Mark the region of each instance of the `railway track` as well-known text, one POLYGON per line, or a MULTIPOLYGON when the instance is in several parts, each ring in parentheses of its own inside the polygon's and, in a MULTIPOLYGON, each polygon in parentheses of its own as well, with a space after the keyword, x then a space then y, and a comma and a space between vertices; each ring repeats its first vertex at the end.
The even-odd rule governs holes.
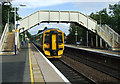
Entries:
POLYGON ((66 78, 73 84, 96 84, 91 80, 90 80, 84 76, 82 74, 71 67, 63 61, 59 59, 49 59, 61 72, 62 73, 63 73, 66 78))
MULTIPOLYGON (((58 59, 49 59, 58 69, 58 71, 59 69, 61 73, 64 74, 65 77, 73 84, 95 84, 95 82, 94 81, 89 79, 83 75, 79 72, 74 69, 69 65, 62 60, 58 59)), ((36 46, 41 52, 43 51, 39 48, 40 47, 36 45, 36 46)))
POLYGON ((101 55, 97 56, 97 54, 93 53, 95 54, 89 53, 91 52, 88 53, 83 51, 81 51, 74 49, 76 50, 71 49, 67 49, 69 48, 65 49, 64 55, 72 59, 82 63, 93 68, 102 72, 115 78, 119 80, 120 82, 120 70, 119 65, 120 67, 120 62, 117 61, 120 59, 116 59, 116 62, 114 58, 112 61, 112 57, 110 60, 109 56, 108 58, 104 56, 99 56, 101 55), (84 54, 82 53, 84 52, 84 54), (96 58, 95 56, 96 54, 96 58), (97 58, 98 56, 98 60, 97 58), (110 62, 111 61, 111 64, 110 62), (115 65, 117 66, 114 66, 115 65))
MULTIPOLYGON (((85 51, 80 52, 80 51, 71 49, 69 50, 65 48, 65 50, 64 54, 60 60, 56 59, 50 59, 51 62, 66 76, 71 83, 78 83, 78 82, 82 84, 90 84, 88 83, 94 84, 92 83, 102 84, 107 82, 109 84, 119 84, 120 82, 119 76, 120 76, 118 71, 119 71, 119 66, 117 70, 117 67, 116 66, 110 67, 109 64, 110 64, 109 61, 112 61, 113 63, 113 60, 108 60, 107 57, 101 56, 99 56, 95 57, 96 54, 93 54, 93 55, 89 53, 83 52, 85 51), (98 59, 98 60, 96 59, 97 57, 98 59)), ((116 62, 111 64, 112 65, 119 64, 118 59, 116 62)))
MULTIPOLYGON (((64 74, 65 77, 73 84, 95 84, 95 82, 82 75, 82 74, 71 67, 62 60, 58 59, 49 59, 58 69, 58 71, 59 69, 61 73, 64 74)), ((39 46, 35 45, 38 49, 42 52, 42 51, 39 46)))

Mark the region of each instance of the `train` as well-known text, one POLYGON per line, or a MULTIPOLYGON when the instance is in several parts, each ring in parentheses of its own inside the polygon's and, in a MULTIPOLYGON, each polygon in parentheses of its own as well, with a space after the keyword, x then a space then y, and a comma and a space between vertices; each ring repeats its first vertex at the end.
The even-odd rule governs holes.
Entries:
POLYGON ((33 39, 32 39, 34 44, 38 46, 39 48, 40 46, 40 48, 44 54, 47 58, 61 58, 64 51, 64 34, 61 30, 54 28, 51 28, 47 29, 36 35, 35 34, 33 39))

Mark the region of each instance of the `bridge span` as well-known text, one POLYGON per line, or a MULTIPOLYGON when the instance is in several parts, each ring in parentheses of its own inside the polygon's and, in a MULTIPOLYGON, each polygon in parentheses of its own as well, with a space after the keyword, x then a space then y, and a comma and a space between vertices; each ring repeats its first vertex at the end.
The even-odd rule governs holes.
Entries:
MULTIPOLYGON (((51 22, 66 23, 76 23, 78 24, 89 31, 94 32, 92 33, 96 33, 96 46, 98 46, 98 42, 97 41, 99 35, 100 39, 100 44, 102 47, 102 41, 105 41, 106 45, 110 46, 112 50, 113 49, 114 50, 119 48, 120 46, 120 35, 119 35, 107 25, 106 24, 102 26, 101 26, 96 23, 98 22, 88 16, 80 12, 76 11, 54 11, 44 10, 40 10, 30 15, 25 17, 18 21, 20 21, 20 26, 19 24, 18 29, 21 29, 20 32, 21 33, 35 26, 40 24, 41 23, 46 22, 50 23, 51 22), (20 28, 24 28, 24 30, 23 29, 20 28)), ((87 43, 88 45, 88 40, 87 43)))
MULTIPOLYGON (((43 22, 57 22, 62 23, 60 22, 68 23, 75 22, 81 25, 89 30, 92 30, 90 31, 95 32, 97 26, 97 22, 91 18, 86 15, 83 14, 83 13, 75 11, 40 11, 42 10, 38 11, 20 20, 20 24, 19 29, 24 27, 24 31, 30 29, 31 28, 38 24, 39 24, 43 22)), ((23 32, 23 30, 21 30, 20 33, 23 32)))

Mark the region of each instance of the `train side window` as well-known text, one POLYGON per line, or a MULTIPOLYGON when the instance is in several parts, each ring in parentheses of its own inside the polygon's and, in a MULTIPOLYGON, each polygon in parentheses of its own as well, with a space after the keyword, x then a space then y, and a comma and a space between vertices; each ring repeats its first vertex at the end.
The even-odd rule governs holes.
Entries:
POLYGON ((59 43, 63 43, 62 36, 63 35, 59 35, 59 40, 58 38, 59 43))
POLYGON ((40 39, 41 46, 43 43, 43 34, 41 34, 40 37, 41 41, 40 39))

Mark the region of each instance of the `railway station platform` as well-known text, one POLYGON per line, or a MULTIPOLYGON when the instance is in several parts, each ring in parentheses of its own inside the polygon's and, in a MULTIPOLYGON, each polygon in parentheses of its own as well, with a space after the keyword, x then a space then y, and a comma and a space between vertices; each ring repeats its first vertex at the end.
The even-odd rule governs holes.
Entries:
POLYGON ((72 45, 68 44, 65 44, 65 47, 68 47, 82 50, 93 52, 107 55, 113 56, 120 57, 120 51, 119 51, 105 50, 101 49, 89 48, 81 46, 72 45))
POLYGON ((28 43, 24 44, 21 48, 20 52, 16 55, 0 55, 1 58, 2 56, 2 61, 1 59, 0 64, 2 64, 2 83, 5 84, 10 82, 17 83, 15 82, 20 83, 18 82, 23 83, 21 82, 33 83, 33 84, 37 82, 38 83, 60 83, 64 84, 66 83, 70 83, 68 79, 51 63, 32 43, 28 43))
POLYGON ((29 65, 29 61, 28 57, 29 59, 28 55, 29 57, 28 46, 26 43, 25 45, 21 47, 21 51, 16 55, 15 55, 11 53, 9 54, 8 52, 7 54, 3 53, 3 55, 1 55, 0 56, 2 56, 2 62, 1 61, 0 63, 2 63, 2 81, 3 84, 7 82, 29 82, 31 81, 30 78, 31 80, 30 75, 29 65))

